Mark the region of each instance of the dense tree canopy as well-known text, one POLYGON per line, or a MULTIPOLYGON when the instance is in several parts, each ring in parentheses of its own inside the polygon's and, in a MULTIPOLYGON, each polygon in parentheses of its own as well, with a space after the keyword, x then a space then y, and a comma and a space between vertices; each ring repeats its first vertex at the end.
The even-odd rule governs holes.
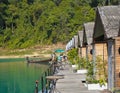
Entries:
MULTIPOLYGON (((24 48, 35 45, 36 44, 42 44, 40 45, 46 44, 50 44, 60 42, 66 43, 73 35, 77 33, 77 31, 82 29, 83 23, 91 21, 94 21, 95 13, 94 8, 99 5, 103 5, 104 2, 105 4, 104 0, 0 0, 0 47, 9 48, 24 48)), ((112 0, 110 1, 114 4, 118 4, 118 1, 116 0, 112 0)))

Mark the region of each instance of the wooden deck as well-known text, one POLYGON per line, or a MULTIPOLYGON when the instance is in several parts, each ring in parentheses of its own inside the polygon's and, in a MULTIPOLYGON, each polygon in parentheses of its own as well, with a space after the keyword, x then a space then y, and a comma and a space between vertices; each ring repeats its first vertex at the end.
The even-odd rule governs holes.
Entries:
POLYGON ((83 83, 82 84, 81 79, 85 79, 86 76, 83 74, 78 74, 74 73, 72 67, 70 65, 66 65, 64 70, 59 70, 61 71, 57 74, 63 74, 64 75, 64 79, 59 79, 56 84, 56 88, 62 93, 100 93, 100 91, 94 90, 96 91, 90 90, 88 90, 87 87, 85 87, 83 83))

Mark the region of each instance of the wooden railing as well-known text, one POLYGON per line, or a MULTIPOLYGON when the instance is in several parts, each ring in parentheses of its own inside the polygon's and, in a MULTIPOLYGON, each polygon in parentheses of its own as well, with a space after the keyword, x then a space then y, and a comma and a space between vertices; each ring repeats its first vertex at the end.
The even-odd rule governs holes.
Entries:
POLYGON ((53 65, 52 63, 45 72, 44 71, 40 78, 40 80, 36 80, 35 83, 35 93, 38 93, 39 89, 38 85, 40 84, 41 86, 41 90, 40 88, 41 92, 42 93, 48 93, 48 91, 50 88, 50 83, 51 82, 47 81, 46 76, 53 75, 54 74, 54 70, 53 65))

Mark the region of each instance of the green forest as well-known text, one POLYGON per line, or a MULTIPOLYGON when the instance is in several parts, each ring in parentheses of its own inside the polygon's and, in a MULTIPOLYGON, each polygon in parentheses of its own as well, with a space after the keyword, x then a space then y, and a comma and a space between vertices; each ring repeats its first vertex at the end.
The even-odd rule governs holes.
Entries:
POLYGON ((36 45, 45 45, 54 44, 58 42, 67 43, 78 31, 83 29, 83 23, 87 22, 94 21, 95 17, 95 10, 97 6, 111 5, 115 5, 119 4, 118 0, 0 0, 0 47, 4 48, 15 49, 21 48, 19 49, 30 47, 36 45))

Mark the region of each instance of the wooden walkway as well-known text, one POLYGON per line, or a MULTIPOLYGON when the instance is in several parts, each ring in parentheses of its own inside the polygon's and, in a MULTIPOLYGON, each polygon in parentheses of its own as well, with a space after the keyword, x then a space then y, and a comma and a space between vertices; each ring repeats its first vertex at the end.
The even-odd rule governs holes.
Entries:
POLYGON ((81 79, 85 79, 85 75, 83 74, 78 74, 74 73, 72 67, 70 65, 66 65, 64 70, 59 70, 61 71, 57 74, 63 74, 64 75, 64 79, 59 79, 56 84, 56 88, 62 93, 100 93, 100 91, 94 90, 96 91, 90 90, 88 90, 87 87, 85 87, 83 83, 82 84, 81 79))

